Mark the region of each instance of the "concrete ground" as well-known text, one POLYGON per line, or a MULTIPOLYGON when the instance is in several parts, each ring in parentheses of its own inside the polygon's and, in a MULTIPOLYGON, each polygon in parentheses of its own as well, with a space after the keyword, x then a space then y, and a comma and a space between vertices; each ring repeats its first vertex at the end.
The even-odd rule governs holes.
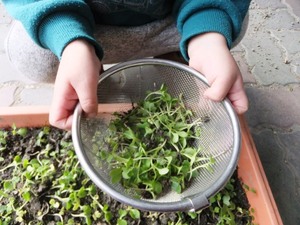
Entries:
MULTIPOLYGON (((253 0, 249 12, 249 26, 245 36, 238 46, 231 50, 236 59, 242 72, 246 89, 251 106, 245 116, 248 122, 252 135, 260 156, 276 202, 285 225, 295 225, 300 224, 300 133, 300 7, 299 0, 253 0)), ((0 44, 0 106, 41 105, 48 105, 51 101, 53 85, 44 83, 34 83, 22 76, 8 61, 3 44, 0 44)), ((12 20, 6 13, 4 8, 0 4, 0 43, 3 43, 11 24, 12 20)))

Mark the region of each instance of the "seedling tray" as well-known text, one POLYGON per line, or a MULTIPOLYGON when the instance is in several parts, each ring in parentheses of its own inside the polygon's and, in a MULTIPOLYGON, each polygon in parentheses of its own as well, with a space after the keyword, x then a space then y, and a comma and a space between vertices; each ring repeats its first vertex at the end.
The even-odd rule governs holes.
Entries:
MULTIPOLYGON (((252 191, 246 190, 247 197, 250 204, 253 209, 254 223, 262 225, 266 224, 273 225, 281 225, 283 224, 276 204, 261 162, 251 135, 246 121, 244 117, 240 116, 239 118, 241 127, 242 137, 242 142, 241 153, 238 165, 238 176, 244 184, 246 184, 252 191)), ((0 107, 0 127, 10 127, 14 124, 18 127, 41 127, 49 124, 48 118, 49 114, 49 106, 20 106, 18 107, 0 107)))

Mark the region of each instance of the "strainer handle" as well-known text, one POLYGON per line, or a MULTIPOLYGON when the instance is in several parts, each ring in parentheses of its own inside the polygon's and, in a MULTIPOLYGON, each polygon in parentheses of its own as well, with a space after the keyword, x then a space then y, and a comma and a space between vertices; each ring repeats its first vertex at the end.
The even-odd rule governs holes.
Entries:
POLYGON ((187 198, 190 202, 192 206, 192 208, 188 211, 193 212, 200 210, 198 209, 203 209, 208 207, 210 204, 207 197, 201 194, 202 195, 198 195, 193 198, 187 198))

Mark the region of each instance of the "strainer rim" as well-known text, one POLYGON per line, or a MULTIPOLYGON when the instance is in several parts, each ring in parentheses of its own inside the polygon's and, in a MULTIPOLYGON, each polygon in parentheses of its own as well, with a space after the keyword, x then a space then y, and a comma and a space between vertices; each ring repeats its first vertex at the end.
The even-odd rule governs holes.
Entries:
MULTIPOLYGON (((240 153, 241 139, 240 126, 238 118, 229 100, 226 98, 221 102, 226 110, 230 119, 233 129, 233 138, 232 155, 227 167, 220 177, 205 191, 183 199, 179 201, 169 202, 159 202, 136 199, 128 197, 113 189, 105 182, 99 178, 98 173, 91 164, 84 150, 82 142, 80 138, 80 122, 82 114, 82 109, 79 102, 74 110, 72 128, 72 137, 75 151, 82 167, 93 182, 103 191, 118 201, 132 206, 142 210, 149 211, 171 212, 178 211, 194 211, 208 206, 208 199, 215 194, 225 186, 228 180, 232 175, 236 169, 240 153)), ((183 70, 190 73, 198 78, 207 85, 208 85, 207 79, 202 74, 190 67, 184 64, 170 60, 153 58, 146 58, 144 59, 140 59, 123 62, 115 65, 103 72, 99 80, 98 85, 108 77, 117 72, 124 69, 141 65, 158 65, 175 67, 175 68, 183 70)))

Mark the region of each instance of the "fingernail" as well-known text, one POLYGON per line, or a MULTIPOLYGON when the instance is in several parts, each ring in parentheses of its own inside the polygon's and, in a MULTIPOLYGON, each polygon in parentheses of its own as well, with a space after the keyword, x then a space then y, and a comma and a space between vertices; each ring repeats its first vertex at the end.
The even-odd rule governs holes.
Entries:
POLYGON ((87 114, 87 117, 91 118, 92 117, 96 117, 97 115, 97 113, 91 113, 87 114))

